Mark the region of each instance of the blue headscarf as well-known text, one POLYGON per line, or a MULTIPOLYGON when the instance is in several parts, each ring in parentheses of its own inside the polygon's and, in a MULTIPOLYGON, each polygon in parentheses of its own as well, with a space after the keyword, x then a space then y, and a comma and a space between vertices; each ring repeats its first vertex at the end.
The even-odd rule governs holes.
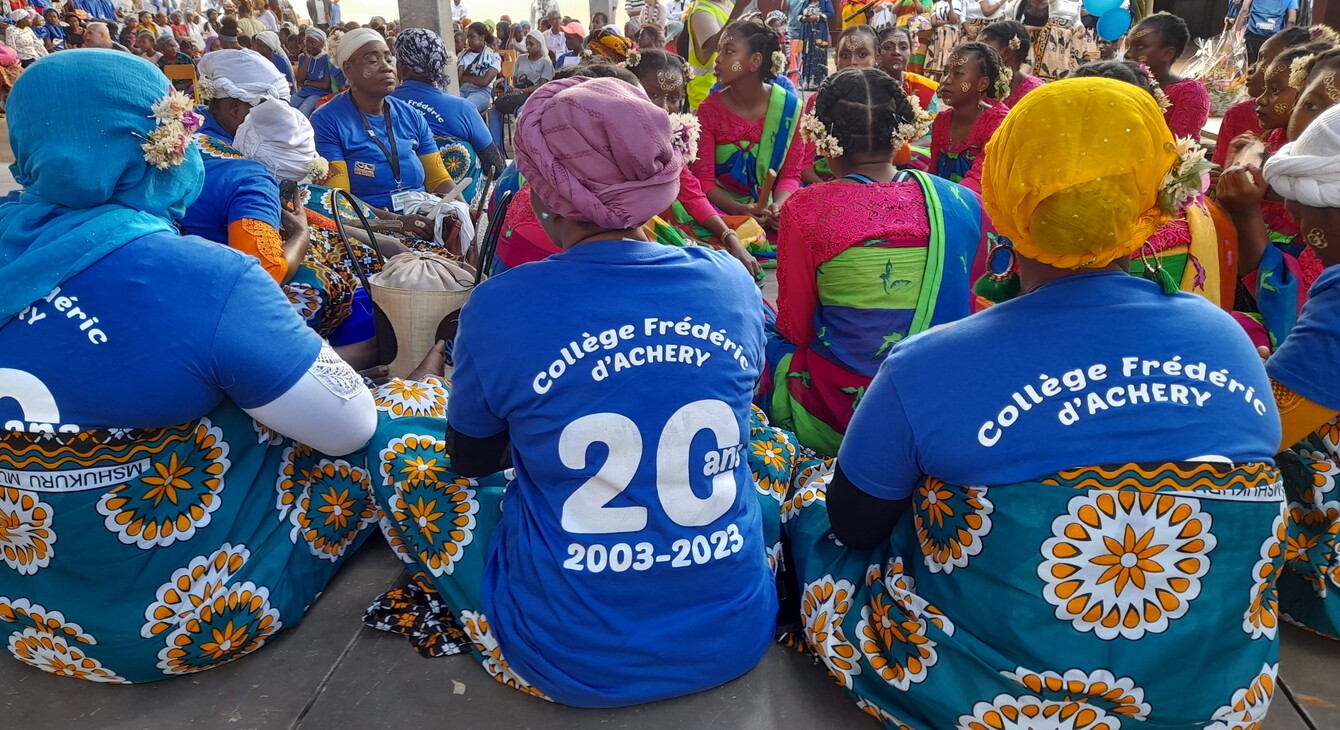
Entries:
POLYGON ((87 49, 53 54, 28 67, 14 85, 7 106, 11 146, 17 161, 11 168, 18 183, 26 188, 17 201, 0 205, 0 328, 6 325, 17 313, 120 247, 150 233, 175 231, 172 221, 180 217, 200 193, 204 166, 193 143, 187 150, 185 162, 162 171, 145 161, 142 146, 156 126, 151 106, 166 96, 171 87, 161 71, 148 61, 123 52, 87 49), (52 94, 51 89, 79 87, 79 94, 52 94))

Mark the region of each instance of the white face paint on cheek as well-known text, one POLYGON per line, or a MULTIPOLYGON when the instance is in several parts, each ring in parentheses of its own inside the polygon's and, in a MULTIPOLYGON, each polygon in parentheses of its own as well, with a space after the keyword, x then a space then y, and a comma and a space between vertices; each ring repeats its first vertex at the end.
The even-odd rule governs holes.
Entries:
POLYGON ((367 79, 372 78, 374 74, 374 70, 370 69, 362 71, 362 78, 367 79))

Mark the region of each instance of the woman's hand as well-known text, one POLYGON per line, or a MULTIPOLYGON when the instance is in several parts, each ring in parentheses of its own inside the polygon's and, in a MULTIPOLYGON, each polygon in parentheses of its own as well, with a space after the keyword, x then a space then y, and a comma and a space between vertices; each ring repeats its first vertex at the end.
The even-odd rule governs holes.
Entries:
POLYGON ((1219 177, 1216 189, 1216 200, 1234 219, 1260 214, 1260 206, 1268 188, 1260 168, 1254 165, 1233 165, 1224 170, 1219 177))
POLYGON ((434 234, 434 224, 432 220, 426 217, 418 215, 402 215, 398 217, 402 224, 402 232, 412 235, 421 240, 432 241, 434 234))
POLYGON ((748 252, 737 233, 731 231, 721 238, 728 253, 742 263, 752 277, 757 278, 761 268, 756 258, 748 252))

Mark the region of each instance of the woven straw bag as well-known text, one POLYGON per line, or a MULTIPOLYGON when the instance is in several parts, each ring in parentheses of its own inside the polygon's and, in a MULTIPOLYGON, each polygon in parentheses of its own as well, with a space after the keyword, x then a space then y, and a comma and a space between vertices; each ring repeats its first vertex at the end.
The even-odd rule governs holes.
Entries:
POLYGON ((388 366, 391 377, 404 377, 417 367, 424 356, 440 338, 450 342, 454 339, 457 314, 467 301, 475 285, 476 272, 468 265, 434 252, 409 251, 389 258, 380 272, 369 277, 369 293, 375 306, 383 312, 393 333, 396 344, 396 354, 388 366))

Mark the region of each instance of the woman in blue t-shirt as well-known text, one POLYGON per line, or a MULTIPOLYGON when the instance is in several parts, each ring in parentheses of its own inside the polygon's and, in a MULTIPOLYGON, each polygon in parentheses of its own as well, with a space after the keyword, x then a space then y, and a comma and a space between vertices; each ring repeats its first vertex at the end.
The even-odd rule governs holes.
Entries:
MULTIPOLYGON (((1281 609, 1295 622, 1331 638, 1340 638, 1340 493, 1335 487, 1340 470, 1340 384, 1335 376, 1340 360, 1340 265, 1340 246, 1330 247, 1340 240, 1340 187, 1334 171, 1340 168, 1340 106, 1332 106, 1310 122, 1295 140, 1270 158, 1264 167, 1264 182, 1286 199, 1300 226, 1301 236, 1324 268, 1308 292, 1308 299, 1295 326, 1266 364, 1281 414, 1283 430, 1280 459, 1288 502, 1286 567, 1279 580, 1281 609)), ((1305 100, 1324 96, 1325 76, 1303 86, 1305 100)), ((1295 110, 1294 122, 1304 122, 1295 110)))
POLYGON ((426 193, 449 194, 455 186, 444 166, 435 140, 423 115, 407 103, 391 95, 398 83, 393 55, 381 35, 371 29, 359 28, 344 34, 332 56, 332 62, 343 71, 350 85, 348 90, 336 96, 312 115, 318 153, 330 162, 330 177, 324 184, 348 191, 376 209, 381 217, 401 219, 406 234, 432 241, 434 221, 411 213, 426 193))
POLYGON ((1168 174, 1187 164, 1149 92, 1119 81, 1086 78, 1051 83, 1024 96, 989 142, 982 182, 984 203, 997 229, 1014 243, 1024 295, 957 322, 907 339, 893 347, 857 408, 834 464, 815 464, 797 483, 786 525, 800 584, 805 641, 860 704, 891 726, 952 727, 1041 726, 1064 717, 1074 727, 1117 728, 1136 718, 1158 727, 1199 727, 1214 719, 1235 725, 1259 724, 1267 711, 1279 671, 1277 577, 1282 566, 1283 492, 1273 459, 1281 429, 1269 381, 1250 341, 1229 315, 1200 297, 1128 274, 1130 257, 1200 183, 1168 174))
POLYGON ((300 54, 293 71, 297 90, 289 102, 306 116, 310 118, 315 110, 320 99, 337 90, 337 76, 340 68, 332 63, 330 57, 325 50, 326 34, 318 28, 310 27, 305 31, 304 46, 304 53, 300 54))
POLYGON ((418 569, 420 585, 438 592, 469 634, 478 659, 494 678, 522 691, 579 707, 623 706, 702 691, 743 675, 758 662, 773 638, 777 600, 772 567, 781 555, 779 502, 786 484, 772 478, 796 457, 786 440, 754 438, 749 400, 763 360, 763 310, 758 289, 732 257, 705 247, 677 248, 646 241, 640 229, 676 198, 683 159, 672 145, 670 116, 628 83, 612 79, 571 78, 546 84, 532 96, 515 132, 518 166, 531 186, 534 215, 563 252, 510 270, 479 285, 461 314, 446 440, 437 421, 399 420, 375 439, 386 444, 376 488, 393 542, 418 569), (498 471, 509 463, 507 490, 472 480, 498 471))
POLYGON ((107 683, 146 682, 207 670, 246 655, 301 621, 306 609, 377 521, 362 448, 376 426, 376 404, 360 378, 305 325, 255 258, 193 236, 180 236, 172 224, 201 192, 202 161, 190 137, 202 120, 153 64, 121 52, 87 50, 54 55, 24 72, 8 101, 8 117, 22 199, 0 205, 0 470, 0 628, 15 659, 53 674, 107 683), (101 80, 75 95, 50 94, 91 77, 101 80), (97 146, 98 165, 81 164, 83 151, 97 146), (79 124, 53 125, 51 119, 79 120, 79 124))
POLYGON ((482 117, 471 102, 446 92, 448 52, 441 37, 428 29, 410 28, 398 33, 395 40, 397 68, 401 82, 392 95, 410 104, 423 115, 438 145, 445 167, 455 183, 469 177, 473 183, 464 190, 465 199, 474 200, 481 174, 493 179, 499 174, 506 163, 482 117))

